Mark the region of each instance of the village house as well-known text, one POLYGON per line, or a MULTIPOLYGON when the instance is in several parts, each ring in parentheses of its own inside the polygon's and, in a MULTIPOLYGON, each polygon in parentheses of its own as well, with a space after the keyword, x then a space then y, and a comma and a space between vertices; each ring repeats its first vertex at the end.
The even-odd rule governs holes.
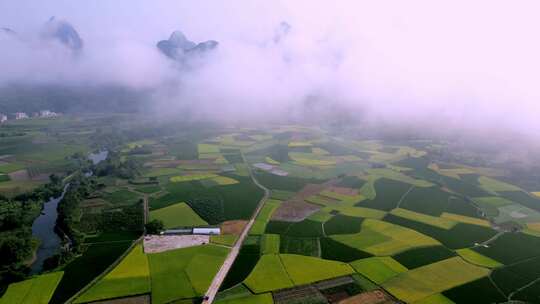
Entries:
POLYGON ((15 115, 14 116, 15 120, 26 119, 30 117, 24 112, 17 112, 13 114, 15 115))
POLYGON ((7 117, 7 116, 1 113, 0 114, 0 123, 2 123, 6 122, 8 118, 7 117))

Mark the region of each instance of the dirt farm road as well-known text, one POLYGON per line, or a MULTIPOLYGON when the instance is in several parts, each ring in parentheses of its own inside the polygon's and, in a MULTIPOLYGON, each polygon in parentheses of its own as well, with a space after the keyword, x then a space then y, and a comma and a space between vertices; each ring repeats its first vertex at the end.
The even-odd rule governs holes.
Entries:
MULTIPOLYGON (((216 295, 222 283, 227 275, 235 260, 245 239, 249 232, 257 216, 264 205, 266 201, 270 196, 270 190, 265 187, 258 182, 254 176, 248 164, 248 169, 251 178, 254 183, 260 188, 264 190, 264 195, 259 204, 252 217, 244 228, 238 239, 226 258, 220 269, 214 278, 212 282, 205 295, 207 298, 201 303, 206 304, 213 303, 216 295)), ((247 163, 244 158, 242 153, 242 158, 244 159, 244 163, 247 163)))

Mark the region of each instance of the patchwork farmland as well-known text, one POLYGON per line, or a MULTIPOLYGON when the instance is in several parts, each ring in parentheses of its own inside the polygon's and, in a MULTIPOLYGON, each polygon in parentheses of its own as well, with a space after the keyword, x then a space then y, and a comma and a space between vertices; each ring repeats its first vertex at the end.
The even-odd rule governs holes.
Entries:
MULTIPOLYGON (((112 176, 94 165, 95 175, 86 177, 94 188, 82 197, 68 226, 81 247, 77 254, 41 273, 10 285, 0 299, 0 303, 93 303, 99 301, 132 301, 136 303, 199 303, 205 300, 209 288, 231 252, 238 248, 238 254, 225 274, 213 303, 503 303, 511 300, 540 303, 540 200, 538 193, 515 182, 498 169, 440 158, 441 143, 424 140, 379 140, 355 137, 337 138, 318 128, 298 126, 274 126, 265 128, 208 128, 188 135, 172 131, 165 135, 148 135, 111 146, 111 157, 125 165, 132 163, 137 172, 131 177, 112 176), (190 235, 194 228, 217 229, 218 235, 190 235), (149 223, 160 223, 156 231, 149 223), (271 192, 266 200, 264 187, 271 192)), ((29 170, 36 154, 13 156, 17 147, 0 148, 0 174, 0 192, 13 196, 25 187, 34 188, 35 177, 22 182, 14 172, 29 170)), ((65 156, 57 150, 49 152, 51 161, 65 156)), ((53 172, 44 165, 43 172, 53 172)))

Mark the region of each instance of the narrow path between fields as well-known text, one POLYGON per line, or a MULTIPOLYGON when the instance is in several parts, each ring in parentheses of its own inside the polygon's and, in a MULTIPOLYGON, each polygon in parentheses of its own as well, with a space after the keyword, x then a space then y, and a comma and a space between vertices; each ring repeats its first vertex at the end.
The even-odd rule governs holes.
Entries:
POLYGON ((144 217, 144 224, 148 223, 149 219, 149 217, 148 210, 149 206, 148 204, 149 196, 148 194, 144 194, 143 199, 144 217))
POLYGON ((206 299, 201 303, 206 304, 213 303, 214 299, 222 283, 226 277, 236 258, 244 241, 248 234, 256 218, 263 206, 266 201, 270 196, 270 190, 260 184, 254 176, 252 172, 251 168, 245 159, 243 153, 241 153, 242 158, 245 164, 247 165, 249 174, 251 178, 255 185, 264 190, 264 196, 259 202, 258 206, 255 211, 252 217, 244 228, 238 239, 226 258, 220 269, 214 278, 205 295, 206 299))

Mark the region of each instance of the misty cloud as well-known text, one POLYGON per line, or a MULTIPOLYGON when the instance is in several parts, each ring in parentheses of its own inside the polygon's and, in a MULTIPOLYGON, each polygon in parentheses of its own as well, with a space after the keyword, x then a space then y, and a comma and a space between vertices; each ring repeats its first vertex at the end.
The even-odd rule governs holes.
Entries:
POLYGON ((35 83, 114 84, 137 88, 151 88, 155 91, 152 103, 157 111, 163 113, 188 112, 195 117, 224 120, 302 118, 313 115, 346 113, 349 117, 442 129, 455 128, 510 130, 535 135, 540 134, 540 88, 536 75, 540 69, 540 43, 536 37, 540 22, 536 15, 540 4, 532 0, 511 4, 504 1, 454 1, 440 4, 422 0, 369 2, 341 1, 332 4, 322 1, 236 1, 160 2, 130 1, 100 1, 89 3, 50 0, 36 4, 30 1, 5 1, 0 4, 0 26, 12 29, 17 35, 0 33, 0 83, 35 83), (181 30, 191 48, 199 42, 210 40, 219 41, 219 46, 206 55, 188 59, 194 68, 182 70, 155 46, 176 30, 181 30), (84 42, 81 54, 74 57, 61 43, 42 40, 41 30, 50 16, 57 16, 73 25, 84 42))

